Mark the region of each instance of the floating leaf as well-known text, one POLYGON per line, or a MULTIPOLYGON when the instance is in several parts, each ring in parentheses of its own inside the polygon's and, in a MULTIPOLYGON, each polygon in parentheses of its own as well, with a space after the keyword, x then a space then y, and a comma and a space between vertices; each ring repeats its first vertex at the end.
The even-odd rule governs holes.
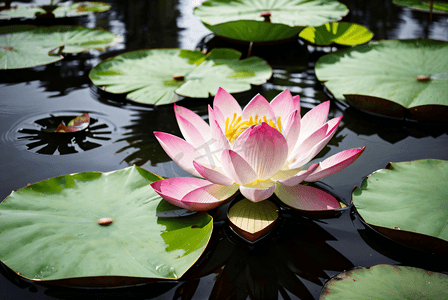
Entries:
POLYGON ((334 0, 311 0, 309 1, 297 0, 292 1, 288 0, 272 1, 258 0, 211 0, 203 2, 201 6, 195 8, 194 14, 199 17, 206 27, 212 31, 217 35, 237 40, 256 42, 263 42, 281 40, 296 37, 299 32, 306 26, 319 26, 331 21, 335 21, 339 20, 349 12, 346 6, 334 0))
POLYGON ((369 43, 365 45, 360 45, 323 56, 317 62, 315 68, 317 78, 333 93, 334 97, 358 108, 372 113, 395 117, 405 117, 416 119, 429 119, 433 120, 446 119, 448 115, 448 56, 448 42, 423 39, 416 40, 389 40, 369 43))
POLYGON ((93 2, 85 1, 71 4, 72 5, 53 5, 41 6, 30 4, 13 3, 10 9, 5 9, 0 11, 0 20, 4 19, 21 18, 50 17, 57 18, 81 16, 96 12, 103 12, 110 9, 111 5, 99 2, 93 2))
POLYGON ((353 193, 353 202, 358 212, 365 221, 376 229, 390 238, 410 246, 433 252, 439 252, 447 256, 448 242, 448 161, 432 159, 427 159, 408 162, 390 163, 387 167, 372 174, 363 181, 361 188, 356 188, 353 193))
POLYGON ((68 285, 84 284, 89 285, 114 285, 121 280, 120 284, 147 282, 149 278, 177 279, 191 267, 203 252, 210 238, 213 226, 211 217, 204 213, 176 218, 156 217, 160 210, 165 213, 170 209, 149 185, 161 178, 143 169, 134 166, 109 173, 91 172, 60 176, 30 185, 10 194, 0 205, 0 260, 6 265, 22 276, 34 280, 59 283, 64 282, 68 285))
POLYGON ((278 218, 278 208, 271 202, 267 200, 256 203, 252 202, 247 199, 242 199, 229 208, 228 215, 231 226, 237 234, 251 242, 255 242, 273 230, 277 224, 278 218))
POLYGON ((75 132, 81 131, 87 129, 90 123, 90 118, 88 113, 85 113, 81 116, 79 116, 73 119, 69 122, 67 126, 66 126, 62 123, 59 125, 55 131, 56 132, 60 133, 75 132))
POLYGON ((365 43, 372 39, 373 34, 370 30, 363 26, 358 24, 353 23, 339 22, 340 23, 334 22, 336 23, 327 23, 321 26, 317 27, 308 27, 303 30, 298 36, 308 41, 313 44, 318 45, 329 45, 333 43, 341 45, 346 45, 351 46, 365 43))
POLYGON ((404 6, 408 7, 415 10, 419 10, 423 11, 428 12, 431 10, 430 6, 430 2, 433 2, 433 6, 432 11, 434 13, 448 14, 448 3, 441 3, 442 1, 414 0, 392 0, 393 3, 397 5, 404 6))
POLYGON ((240 61, 241 53, 231 49, 213 49, 207 56, 198 51, 175 49, 154 49, 129 52, 104 61, 91 70, 89 77, 95 85, 104 87, 106 91, 113 93, 124 93, 131 92, 127 95, 128 99, 141 103, 156 105, 172 103, 178 100, 177 94, 188 97, 205 98, 216 93, 219 87, 223 88, 232 93, 245 91, 250 89, 252 84, 261 85, 272 76, 272 69, 266 62, 254 56, 240 61))
POLYGON ((448 287, 448 275, 413 267, 389 265, 377 265, 369 268, 360 268, 344 272, 339 274, 326 283, 319 299, 324 300, 342 299, 346 300, 371 299, 446 299, 448 287))
POLYGON ((63 59, 62 53, 76 53, 88 51, 90 49, 104 50, 106 48, 114 45, 122 39, 110 32, 100 29, 91 29, 82 27, 64 26, 39 27, 27 25, 15 25, 11 26, 0 27, 0 69, 15 69, 31 67, 52 63, 63 59))

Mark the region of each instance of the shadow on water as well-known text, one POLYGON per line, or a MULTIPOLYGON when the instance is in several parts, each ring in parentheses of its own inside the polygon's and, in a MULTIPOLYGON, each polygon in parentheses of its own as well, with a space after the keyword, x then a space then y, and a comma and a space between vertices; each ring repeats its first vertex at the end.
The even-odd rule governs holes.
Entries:
POLYGON ((59 154, 61 155, 70 154, 86 151, 99 147, 111 140, 110 134, 112 133, 111 127, 95 118, 91 118, 89 127, 85 130, 73 133, 55 133, 57 126, 62 123, 66 124, 76 116, 60 116, 50 115, 50 117, 37 120, 34 121, 35 128, 21 128, 18 130, 19 136, 16 138, 21 141, 26 141, 27 150, 40 154, 52 155, 59 154))

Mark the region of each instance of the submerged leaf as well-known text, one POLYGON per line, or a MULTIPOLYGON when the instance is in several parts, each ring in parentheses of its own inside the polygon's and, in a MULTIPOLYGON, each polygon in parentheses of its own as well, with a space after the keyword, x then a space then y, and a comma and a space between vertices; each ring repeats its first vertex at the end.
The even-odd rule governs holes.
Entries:
POLYGON ((206 55, 199 51, 175 49, 163 49, 143 50, 126 53, 104 61, 98 65, 89 73, 89 77, 95 85, 103 87, 107 91, 113 93, 128 93, 127 98, 136 102, 155 105, 169 104, 178 101, 177 94, 188 97, 205 98, 216 93, 220 86, 230 92, 242 92, 250 89, 252 84, 261 85, 272 76, 272 68, 263 60, 254 56, 240 61, 241 53, 232 49, 222 49, 216 48, 206 55))
POLYGON ((119 42, 122 38, 102 29, 93 29, 81 27, 69 26, 62 26, 40 27, 25 25, 14 25, 10 26, 0 27, 0 69, 16 69, 25 68, 52 63, 63 59, 62 53, 76 53, 88 51, 90 49, 103 50, 114 45, 119 42))
POLYGON ((377 265, 369 268, 360 268, 344 272, 339 274, 326 283, 319 299, 322 300, 337 300, 342 299, 346 300, 371 299, 446 299, 448 288, 448 276, 444 274, 413 267, 390 265, 377 265))
POLYGON ((119 284, 124 285, 128 282, 148 282, 149 278, 177 279, 191 267, 203 252, 210 238, 213 226, 211 217, 204 213, 180 217, 157 217, 159 210, 167 212, 171 209, 163 204, 164 200, 151 188, 150 183, 161 179, 158 176, 138 167, 132 167, 108 173, 90 172, 60 176, 30 185, 11 194, 0 205, 0 260, 7 266, 26 278, 48 282, 63 281, 68 285, 75 285, 83 283, 89 285, 115 285, 115 278, 122 278, 119 284))

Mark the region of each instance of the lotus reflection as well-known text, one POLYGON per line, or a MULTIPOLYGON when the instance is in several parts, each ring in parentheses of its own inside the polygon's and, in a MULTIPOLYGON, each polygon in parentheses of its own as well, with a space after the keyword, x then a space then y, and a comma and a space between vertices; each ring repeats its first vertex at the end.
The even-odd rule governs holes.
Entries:
POLYGON ((202 260, 185 275, 186 281, 176 289, 177 299, 191 299, 195 294, 200 281, 209 275, 216 277, 214 285, 208 287, 210 291, 209 299, 273 299, 288 299, 296 297, 303 299, 314 299, 326 280, 330 277, 327 271, 339 271, 349 269, 355 266, 340 253, 326 243, 329 241, 337 241, 333 236, 312 221, 303 218, 299 224, 296 218, 287 220, 281 226, 281 230, 274 231, 272 235, 252 246, 249 246, 233 233, 225 223, 215 222, 214 233, 202 260), (314 293, 310 290, 310 286, 318 286, 314 293))

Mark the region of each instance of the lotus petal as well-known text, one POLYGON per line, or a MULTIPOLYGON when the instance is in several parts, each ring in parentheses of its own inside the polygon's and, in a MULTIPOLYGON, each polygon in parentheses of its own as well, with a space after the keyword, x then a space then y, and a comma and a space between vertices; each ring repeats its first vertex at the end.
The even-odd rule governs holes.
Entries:
POLYGON ((231 197, 238 189, 238 185, 223 186, 218 184, 214 184, 206 187, 196 189, 190 192, 183 198, 182 202, 191 210, 200 211, 204 211, 212 209, 217 207, 222 204, 223 201, 231 197))
POLYGON ((301 131, 300 140, 303 140, 314 132, 323 125, 328 116, 330 105, 330 101, 326 101, 313 108, 313 109, 306 113, 302 119, 302 126, 301 131))
POLYGON ((211 182, 201 179, 189 177, 176 177, 178 178, 173 178, 157 181, 151 184, 152 188, 163 198, 172 204, 183 208, 190 209, 191 205, 183 202, 184 197, 192 191, 213 185, 211 182))
POLYGON ((174 104, 174 109, 176 117, 178 123, 183 136, 187 142, 191 144, 196 147, 199 146, 198 143, 203 143, 210 139, 210 126, 199 116, 195 113, 188 109, 178 105, 174 104), (199 134, 200 137, 195 137, 199 134), (194 130, 191 129, 193 126, 194 130))
POLYGON ((222 167, 226 175, 231 178, 236 182, 241 185, 249 184, 257 179, 257 174, 249 164, 249 163, 242 158, 239 154, 232 150, 224 150, 221 157, 222 167))
POLYGON ((288 155, 292 152, 295 147, 296 144, 300 133, 301 123, 301 118, 299 110, 296 110, 289 114, 289 115, 285 120, 284 135, 287 141, 288 145, 288 155))
POLYGON ((284 180, 282 180, 276 181, 279 183, 288 186, 294 186, 300 183, 306 179, 319 165, 318 163, 312 165, 307 169, 309 170, 304 170, 299 172, 295 175, 284 180))
POLYGON ((240 186, 239 188, 242 195, 248 199, 253 202, 258 202, 264 200, 268 198, 273 195, 275 188, 275 183, 269 180, 268 181, 260 182, 250 186, 240 186))
POLYGON ((262 124, 250 127, 239 136, 233 145, 233 149, 245 159, 252 167, 258 175, 257 179, 263 181, 268 179, 280 170, 284 164, 288 155, 288 146, 285 137, 276 129, 263 122, 262 124))
POLYGON ((315 171, 304 180, 309 181, 307 182, 317 181, 323 178, 336 173, 345 168, 357 159, 361 155, 365 148, 364 146, 362 149, 351 149, 340 152, 328 158, 321 162, 315 171))
MULTIPOLYGON (((214 98, 213 104, 213 108, 214 110, 218 109, 222 115, 224 120, 228 118, 232 119, 235 113, 238 116, 242 115, 242 110, 240 106, 233 96, 223 89, 219 88, 214 98)), ((220 119, 219 121, 218 119, 220 126, 223 126, 220 119)))
POLYGON ((275 193, 278 198, 284 203, 289 206, 297 209, 306 210, 316 211, 323 210, 331 210, 336 209, 341 207, 338 201, 334 197, 329 194, 322 191, 316 188, 299 184, 295 186, 289 186, 278 184, 276 186, 275 193))
POLYGON ((258 115, 260 119, 264 116, 266 116, 267 120, 271 120, 275 118, 275 114, 270 104, 262 95, 258 94, 256 96, 251 99, 251 100, 244 109, 242 113, 242 116, 243 120, 248 120, 251 116, 256 117, 254 116, 258 115))
POLYGON ((234 184, 234 180, 228 177, 221 172, 216 169, 212 169, 204 166, 194 161, 193 160, 193 164, 195 168, 201 176, 213 183, 226 186, 234 184))
POLYGON ((328 124, 324 124, 324 125, 309 136, 301 143, 296 146, 289 156, 289 161, 293 161, 289 168, 294 168, 299 167, 304 164, 299 164, 296 162, 304 157, 317 145, 322 142, 326 138, 327 134, 328 124))
POLYGON ((154 134, 164 150, 180 167, 191 174, 197 176, 201 176, 196 170, 193 165, 194 160, 198 161, 202 163, 206 163, 199 152, 196 151, 194 147, 182 139, 173 135, 161 132, 154 132, 154 134))
POLYGON ((301 107, 300 106, 300 99, 299 95, 293 97, 288 89, 286 89, 275 97, 270 103, 271 106, 274 111, 275 116, 276 118, 281 117, 281 120, 284 121, 292 111, 297 110, 300 112, 301 107))

